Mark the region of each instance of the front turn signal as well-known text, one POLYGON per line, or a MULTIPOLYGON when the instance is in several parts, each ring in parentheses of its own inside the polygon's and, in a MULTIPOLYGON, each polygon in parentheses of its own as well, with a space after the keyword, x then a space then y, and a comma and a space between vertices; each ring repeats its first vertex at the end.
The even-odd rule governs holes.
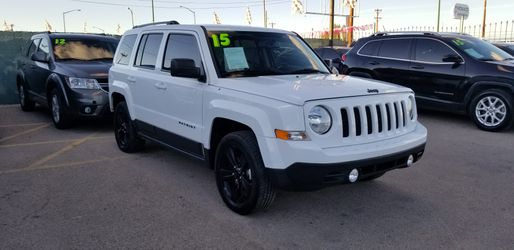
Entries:
POLYGON ((295 141, 305 141, 309 139, 304 131, 286 131, 278 129, 275 129, 275 132, 276 138, 284 140, 295 141))

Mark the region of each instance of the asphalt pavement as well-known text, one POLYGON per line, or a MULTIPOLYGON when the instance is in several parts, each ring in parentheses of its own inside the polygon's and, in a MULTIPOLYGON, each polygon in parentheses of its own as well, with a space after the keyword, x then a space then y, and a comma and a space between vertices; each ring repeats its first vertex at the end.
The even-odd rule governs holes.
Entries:
POLYGON ((0 249, 114 249, 122 248, 145 249, 362 249, 514 249, 514 130, 497 133, 480 131, 464 116, 421 110, 420 121, 429 129, 429 139, 423 159, 412 167, 393 171, 372 182, 335 186, 313 192, 279 192, 274 203, 269 210, 248 216, 240 216, 227 209, 217 192, 213 171, 201 162, 151 143, 139 154, 125 154, 117 149, 110 121, 92 122, 80 122, 72 129, 58 130, 53 127, 49 116, 44 109, 28 113, 22 112, 18 105, 0 106, 0 249))

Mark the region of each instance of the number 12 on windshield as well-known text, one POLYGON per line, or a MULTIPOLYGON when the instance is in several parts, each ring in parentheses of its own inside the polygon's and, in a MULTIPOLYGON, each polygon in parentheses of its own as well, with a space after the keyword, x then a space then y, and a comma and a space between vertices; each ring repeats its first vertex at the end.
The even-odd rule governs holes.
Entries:
POLYGON ((214 47, 218 47, 222 46, 224 47, 229 46, 231 42, 228 34, 226 33, 222 33, 218 35, 216 34, 212 34, 211 37, 212 38, 214 47))

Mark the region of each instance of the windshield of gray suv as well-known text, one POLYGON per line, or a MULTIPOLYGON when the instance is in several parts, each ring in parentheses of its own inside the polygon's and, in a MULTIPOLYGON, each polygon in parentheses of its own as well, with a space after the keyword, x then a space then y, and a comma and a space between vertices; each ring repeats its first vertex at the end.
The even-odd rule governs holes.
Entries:
POLYGON ((209 45, 213 52, 213 58, 221 77, 243 77, 273 75, 304 74, 320 73, 325 74, 329 74, 327 67, 301 39, 294 35, 282 33, 262 32, 232 31, 208 31, 208 37, 209 45))
POLYGON ((53 49, 54 56, 56 61, 73 60, 89 61, 98 60, 112 60, 118 44, 117 40, 111 39, 74 38, 67 37, 57 38, 51 38, 53 49))
POLYGON ((512 56, 488 42, 470 36, 468 37, 464 37, 452 38, 451 42, 467 54, 472 57, 478 60, 483 61, 503 61, 514 60, 512 56))

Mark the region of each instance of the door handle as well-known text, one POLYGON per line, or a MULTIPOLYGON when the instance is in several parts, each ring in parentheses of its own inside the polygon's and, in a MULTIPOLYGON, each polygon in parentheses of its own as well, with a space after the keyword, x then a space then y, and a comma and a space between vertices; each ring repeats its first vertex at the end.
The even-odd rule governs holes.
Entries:
POLYGON ((380 63, 376 61, 373 61, 368 64, 372 65, 379 65, 380 63))
POLYGON ((137 80, 136 79, 135 77, 128 76, 130 77, 127 77, 127 81, 131 83, 133 83, 137 80))
POLYGON ((158 89, 165 90, 167 89, 167 85, 166 84, 162 82, 159 82, 153 85, 158 89))
POLYGON ((414 69, 424 69, 424 66, 420 65, 415 65, 410 68, 414 69))

